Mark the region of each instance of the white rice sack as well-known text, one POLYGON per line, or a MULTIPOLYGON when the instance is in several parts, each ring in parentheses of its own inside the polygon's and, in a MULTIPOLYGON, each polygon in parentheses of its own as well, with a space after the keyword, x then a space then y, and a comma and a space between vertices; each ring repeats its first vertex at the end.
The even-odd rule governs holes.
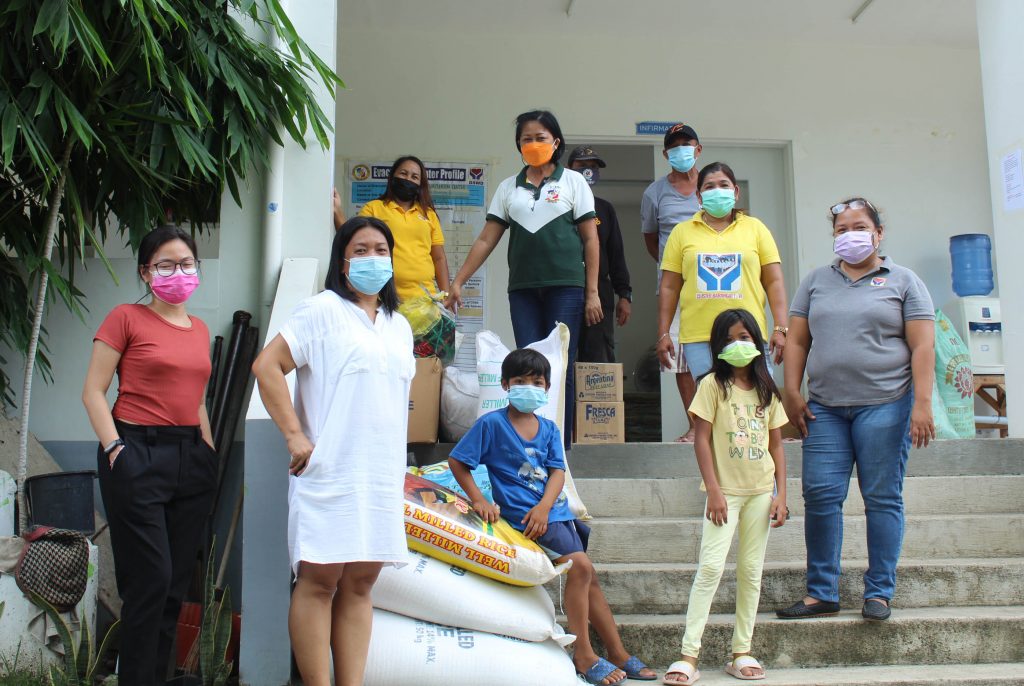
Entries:
POLYGON ((400 569, 389 567, 383 569, 372 591, 373 607, 444 625, 454 626, 536 642, 552 639, 560 645, 568 645, 575 637, 566 634, 555 620, 555 610, 549 595, 542 586, 523 587, 513 586, 490 579, 410 550, 410 564, 400 569))
POLYGON ((374 613, 373 628, 364 680, 365 686, 477 686, 490 683, 556 686, 579 686, 573 663, 567 653, 553 641, 529 642, 463 628, 455 628, 412 618, 377 609, 374 613))
POLYGON ((442 431, 446 440, 456 442, 462 438, 476 420, 479 403, 480 391, 477 374, 460 370, 452 365, 444 369, 441 392, 440 417, 442 431))

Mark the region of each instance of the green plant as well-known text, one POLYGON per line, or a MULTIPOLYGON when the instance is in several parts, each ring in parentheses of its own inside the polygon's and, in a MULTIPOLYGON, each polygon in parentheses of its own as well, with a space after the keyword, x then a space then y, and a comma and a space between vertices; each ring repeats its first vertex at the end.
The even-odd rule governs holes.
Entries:
MULTIPOLYGON (((21 655, 21 644, 20 639, 13 658, 5 654, 0 654, 0 686, 35 686, 46 681, 46 677, 41 675, 37 670, 19 667, 19 662, 21 655)), ((0 614, 2 614, 4 603, 0 603, 0 614)))
MULTIPOLYGON (((299 36, 278 0, 4 0, 0 5, 0 345, 23 354, 26 361, 22 386, 18 478, 21 528, 26 524, 22 491, 26 474, 31 387, 37 361, 45 380, 51 374, 41 334, 44 307, 55 293, 66 306, 81 316, 85 295, 75 287, 75 272, 89 249, 101 258, 111 276, 116 278, 101 249, 110 232, 137 246, 143 235, 168 216, 201 230, 218 215, 220 199, 226 188, 240 205, 239 185, 251 172, 269 165, 269 147, 282 144, 282 130, 303 147, 309 129, 323 148, 328 147, 329 119, 316 102, 312 83, 319 80, 331 93, 340 80, 299 36)), ((0 407, 15 405, 10 381, 0 365, 0 407)))
POLYGON ((64 649, 64 668, 52 665, 48 674, 50 686, 91 686, 94 680, 95 673, 100 661, 116 638, 119 628, 119 621, 115 621, 109 629, 100 644, 98 650, 94 650, 94 644, 88 621, 82 620, 80 642, 75 644, 71 629, 60 612, 44 599, 33 593, 31 597, 32 602, 44 610, 56 628, 64 649))
POLYGON ((227 660, 227 651, 230 643, 232 630, 232 610, 230 600, 230 590, 225 587, 218 600, 218 592, 215 585, 214 556, 216 545, 214 540, 209 556, 204 583, 203 611, 201 620, 199 637, 191 647, 186 659, 186 670, 195 674, 197 666, 204 686, 223 686, 232 673, 233 662, 227 660))

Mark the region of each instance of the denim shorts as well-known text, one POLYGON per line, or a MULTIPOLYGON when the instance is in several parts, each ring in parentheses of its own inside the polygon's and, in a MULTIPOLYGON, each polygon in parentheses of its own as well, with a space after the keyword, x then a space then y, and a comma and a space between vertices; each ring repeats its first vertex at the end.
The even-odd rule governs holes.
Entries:
POLYGON ((550 522, 547 531, 534 542, 543 548, 551 559, 557 559, 573 553, 586 552, 590 533, 590 528, 578 520, 550 522))

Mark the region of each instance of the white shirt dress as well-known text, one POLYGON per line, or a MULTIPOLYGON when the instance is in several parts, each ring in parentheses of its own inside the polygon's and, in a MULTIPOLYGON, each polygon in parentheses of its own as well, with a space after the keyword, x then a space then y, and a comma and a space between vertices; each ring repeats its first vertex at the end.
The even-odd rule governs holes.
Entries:
POLYGON ((329 290, 302 301, 280 332, 289 347, 296 366, 295 406, 303 431, 315 447, 303 474, 289 477, 289 553, 293 571, 297 573, 300 560, 320 564, 374 561, 402 566, 408 560, 403 510, 409 390, 415 370, 412 332, 406 319, 397 313, 389 317, 379 308, 374 323, 360 307, 329 290))

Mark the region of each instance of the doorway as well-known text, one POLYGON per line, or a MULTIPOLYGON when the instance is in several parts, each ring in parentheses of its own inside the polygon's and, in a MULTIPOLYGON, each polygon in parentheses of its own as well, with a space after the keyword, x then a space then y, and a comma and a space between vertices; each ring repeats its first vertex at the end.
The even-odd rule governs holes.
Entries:
MULTIPOLYGON (((687 424, 673 374, 662 373, 652 380, 650 355, 657 335, 656 263, 646 251, 640 228, 640 205, 644 190, 656 178, 668 172, 669 168, 662 155, 661 137, 567 137, 567 149, 586 143, 594 147, 607 164, 593 190, 615 207, 623 237, 625 254, 633 291, 632 317, 627 325, 616 329, 616 358, 623 366, 624 389, 626 393, 648 390, 660 391, 661 441, 671 441, 685 432, 687 424)), ((720 161, 729 164, 737 175, 741 192, 740 206, 747 208, 772 231, 781 255, 788 298, 797 286, 796 254, 796 232, 793 220, 789 145, 783 142, 774 143, 717 141, 704 143, 699 165, 720 161)), ((777 381, 781 383, 781 369, 776 368, 777 381)))

